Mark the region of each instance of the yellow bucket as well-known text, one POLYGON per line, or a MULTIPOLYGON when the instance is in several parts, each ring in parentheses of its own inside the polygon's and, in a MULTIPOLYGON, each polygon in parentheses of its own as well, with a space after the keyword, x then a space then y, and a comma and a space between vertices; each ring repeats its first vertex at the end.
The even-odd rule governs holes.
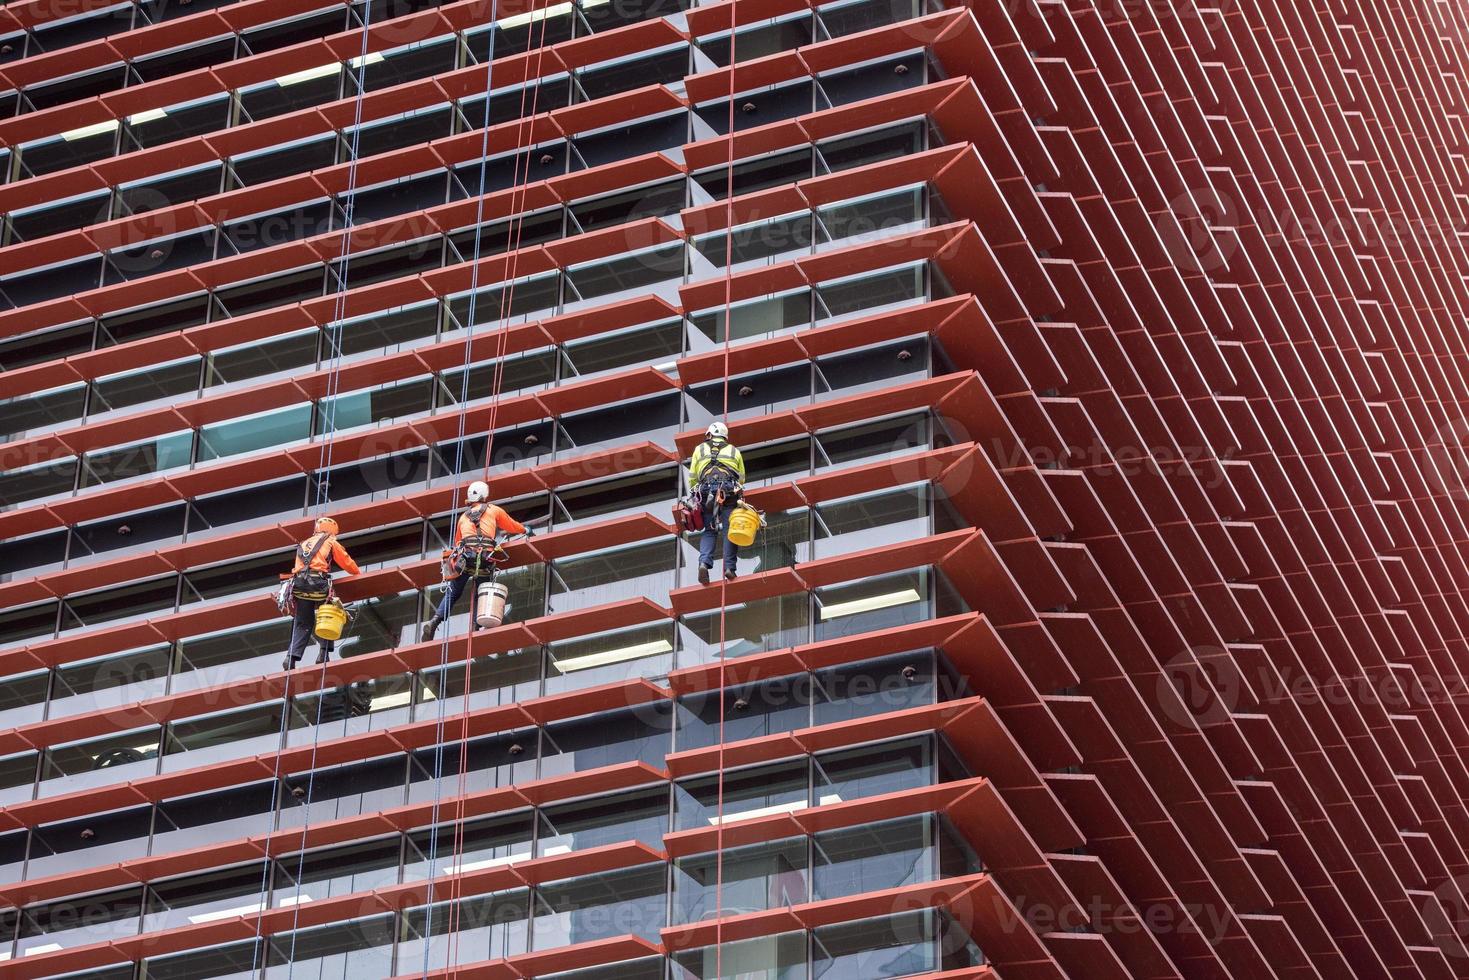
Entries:
POLYGON ((755 510, 747 505, 741 504, 734 509, 728 520, 727 536, 731 542, 740 547, 747 547, 754 543, 760 523, 759 516, 755 510))
POLYGON ((317 637, 323 640, 334 641, 340 639, 347 621, 347 612, 340 602, 330 601, 320 604, 316 611, 314 632, 317 637))

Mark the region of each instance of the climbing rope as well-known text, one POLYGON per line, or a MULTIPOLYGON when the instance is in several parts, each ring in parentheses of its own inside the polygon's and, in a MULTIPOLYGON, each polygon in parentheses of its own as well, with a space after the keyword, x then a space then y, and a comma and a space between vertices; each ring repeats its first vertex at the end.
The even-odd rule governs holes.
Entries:
MULTIPOLYGON (((332 320, 326 332, 330 356, 326 394, 321 403, 325 405, 324 438, 319 452, 314 505, 310 511, 314 519, 322 516, 330 496, 329 474, 336 431, 337 396, 340 390, 343 321, 349 279, 351 233, 354 225, 356 189, 372 9, 371 1, 364 6, 360 51, 356 63, 354 116, 343 223, 338 261, 340 268, 332 320)), ((322 716, 327 694, 321 689, 325 680, 326 658, 319 655, 318 691, 308 774, 303 799, 303 811, 292 918, 288 978, 293 977, 302 881, 322 716)), ((289 729, 293 670, 286 673, 281 722, 272 770, 271 822, 280 808, 283 785, 280 769, 289 729)), ((274 834, 265 837, 259 907, 255 922, 252 955, 252 976, 264 951, 261 935, 265 913, 271 904, 272 847, 274 834)))
MULTIPOLYGON (((734 215, 735 113, 737 4, 730 0, 730 46, 729 53, 726 188, 725 283, 724 296, 723 393, 722 420, 729 425, 730 360, 732 329, 732 284, 734 215)), ((715 926, 716 962, 715 977, 722 977, 723 927, 724 822, 727 677, 727 619, 728 577, 721 575, 720 582, 718 730, 716 856, 716 917, 715 926)), ((722 563, 722 543, 716 543, 722 563)))

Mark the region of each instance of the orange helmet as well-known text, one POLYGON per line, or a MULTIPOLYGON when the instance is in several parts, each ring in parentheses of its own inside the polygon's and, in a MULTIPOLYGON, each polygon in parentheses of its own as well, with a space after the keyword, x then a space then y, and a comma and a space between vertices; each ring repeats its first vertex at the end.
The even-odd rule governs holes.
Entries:
POLYGON ((339 527, 336 521, 329 517, 320 517, 315 524, 315 530, 319 532, 323 532, 333 535, 339 534, 339 527))

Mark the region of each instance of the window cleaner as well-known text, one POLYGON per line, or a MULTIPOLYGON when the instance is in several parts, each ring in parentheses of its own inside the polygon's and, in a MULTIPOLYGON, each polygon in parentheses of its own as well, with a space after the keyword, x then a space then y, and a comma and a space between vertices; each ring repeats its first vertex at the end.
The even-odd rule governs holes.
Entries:
POLYGON ((728 440, 728 426, 719 420, 708 425, 705 440, 695 447, 688 465, 687 482, 702 522, 698 577, 700 585, 708 585, 717 541, 723 539, 723 569, 726 580, 735 578, 740 544, 728 534, 729 519, 742 498, 745 468, 741 451, 728 440))
POLYGON ((327 662, 346 621, 346 612, 334 595, 331 572, 334 564, 350 575, 360 574, 360 568, 337 539, 339 528, 334 518, 322 517, 316 521, 313 535, 299 544, 292 572, 281 577, 286 580, 278 599, 284 611, 293 617, 293 626, 289 649, 282 668, 289 671, 299 664, 308 641, 314 638, 319 648, 317 664, 327 662))
POLYGON ((500 533, 531 536, 534 531, 512 518, 500 507, 488 502, 489 488, 484 481, 474 481, 467 490, 466 500, 470 506, 461 513, 456 524, 454 547, 444 553, 443 572, 446 589, 433 615, 422 627, 421 641, 432 640, 438 627, 451 616, 454 605, 469 586, 474 585, 475 603, 485 621, 479 625, 499 625, 491 614, 496 612, 503 618, 504 600, 509 591, 493 580, 497 567, 507 560, 499 539, 500 533))

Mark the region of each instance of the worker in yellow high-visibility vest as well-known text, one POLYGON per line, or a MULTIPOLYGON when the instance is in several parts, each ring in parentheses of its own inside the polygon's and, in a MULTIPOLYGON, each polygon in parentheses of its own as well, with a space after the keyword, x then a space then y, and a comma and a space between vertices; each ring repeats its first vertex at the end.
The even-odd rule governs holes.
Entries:
POLYGON ((717 540, 723 539, 723 566, 725 579, 734 579, 739 549, 727 536, 728 520, 741 496, 745 479, 745 467, 741 451, 728 440, 728 426, 717 420, 708 426, 705 440, 694 449, 688 465, 688 485, 696 496, 703 517, 698 576, 699 584, 708 584, 717 540))

